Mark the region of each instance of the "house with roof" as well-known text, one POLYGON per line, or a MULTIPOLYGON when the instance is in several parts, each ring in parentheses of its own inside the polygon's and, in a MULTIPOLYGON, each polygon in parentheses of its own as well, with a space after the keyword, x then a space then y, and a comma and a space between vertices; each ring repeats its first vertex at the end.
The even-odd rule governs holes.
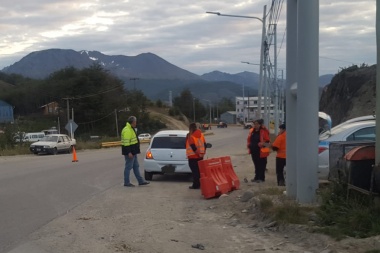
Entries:
POLYGON ((9 104, 4 101, 0 100, 0 123, 13 123, 14 121, 13 106, 9 104))
POLYGON ((54 102, 51 102, 40 107, 40 108, 42 111, 43 115, 58 115, 59 104, 57 102, 53 101, 54 102))

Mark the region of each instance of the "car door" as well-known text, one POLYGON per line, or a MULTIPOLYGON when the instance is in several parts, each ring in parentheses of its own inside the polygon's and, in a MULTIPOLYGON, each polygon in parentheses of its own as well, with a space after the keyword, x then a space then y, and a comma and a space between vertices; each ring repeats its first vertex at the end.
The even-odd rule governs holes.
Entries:
POLYGON ((63 136, 65 150, 69 150, 71 146, 71 144, 70 140, 68 136, 63 136))
POLYGON ((66 146, 66 144, 64 140, 63 136, 59 136, 58 138, 57 145, 57 150, 61 152, 66 149, 67 149, 66 146))

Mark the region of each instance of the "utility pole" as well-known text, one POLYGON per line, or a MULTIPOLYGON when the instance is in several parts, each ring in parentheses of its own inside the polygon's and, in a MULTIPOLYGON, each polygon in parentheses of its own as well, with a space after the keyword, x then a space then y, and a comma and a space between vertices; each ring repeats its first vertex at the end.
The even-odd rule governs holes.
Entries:
POLYGON ((275 123, 274 121, 275 135, 279 134, 278 133, 279 124, 278 109, 278 88, 279 90, 277 79, 277 26, 278 25, 274 24, 274 72, 275 94, 275 118, 274 116, 275 123))
POLYGON ((69 100, 73 98, 63 98, 61 99, 66 100, 67 110, 67 122, 69 122, 70 118, 70 111, 69 104, 69 100))
POLYGON ((134 86, 134 90, 137 88, 135 86, 136 80, 139 80, 139 78, 133 77, 134 78, 130 78, 130 80, 133 80, 134 86))
POLYGON ((195 124, 195 99, 193 96, 193 121, 195 124))
POLYGON ((117 137, 119 137, 118 123, 117 110, 116 108, 114 112, 115 114, 116 128, 117 137))

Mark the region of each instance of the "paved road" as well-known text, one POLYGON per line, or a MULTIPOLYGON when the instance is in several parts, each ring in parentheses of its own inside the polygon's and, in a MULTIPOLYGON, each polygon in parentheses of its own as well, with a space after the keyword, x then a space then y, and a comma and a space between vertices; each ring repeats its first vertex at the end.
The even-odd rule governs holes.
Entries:
POLYGON ((77 152, 79 163, 72 163, 72 155, 58 155, 54 156, 48 155, 34 156, 0 157, 0 222, 1 226, 0 235, 0 252, 4 252, 27 235, 59 216, 63 215, 69 210, 80 204, 96 194, 122 182, 123 159, 119 149, 104 150, 77 152))
MULTIPOLYGON (((116 185, 123 183, 122 173, 124 164, 119 147, 107 149, 77 152, 79 163, 72 163, 72 155, 66 154, 53 156, 49 155, 34 156, 0 157, 0 253, 5 253, 19 244, 30 234, 56 218, 65 214, 72 209, 94 196, 116 185)), ((214 134, 205 136, 207 141, 214 145, 208 151, 207 157, 213 157, 243 153, 245 148, 245 138, 248 131, 237 127, 230 127, 226 129, 213 129, 214 134)), ((145 151, 148 144, 141 144, 141 150, 145 151)), ((143 155, 140 155, 140 164, 142 164, 143 155)), ((161 181, 159 175, 154 181, 161 181)))

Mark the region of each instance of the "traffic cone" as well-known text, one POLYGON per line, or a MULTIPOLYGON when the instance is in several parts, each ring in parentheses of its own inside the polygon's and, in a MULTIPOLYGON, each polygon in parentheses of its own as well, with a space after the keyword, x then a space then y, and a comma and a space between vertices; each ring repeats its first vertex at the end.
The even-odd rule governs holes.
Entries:
POLYGON ((74 145, 72 148, 73 158, 72 162, 78 162, 78 161, 77 157, 76 152, 74 145))

